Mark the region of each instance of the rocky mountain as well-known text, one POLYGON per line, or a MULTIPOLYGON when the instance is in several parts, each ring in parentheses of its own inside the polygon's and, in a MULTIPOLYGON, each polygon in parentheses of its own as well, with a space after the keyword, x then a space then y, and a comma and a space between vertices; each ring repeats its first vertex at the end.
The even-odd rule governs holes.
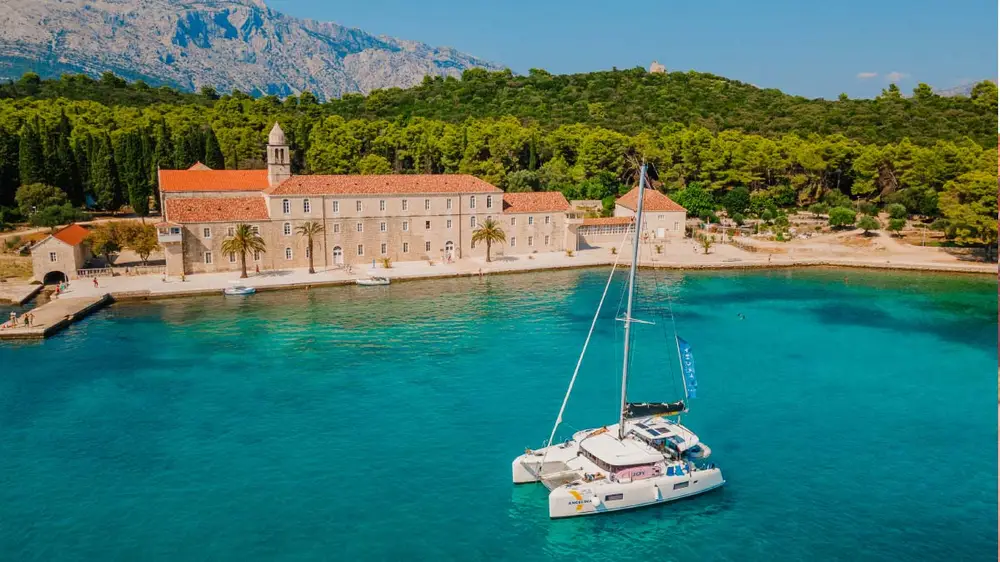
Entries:
POLYGON ((420 82, 425 75, 458 75, 470 66, 497 70, 503 67, 445 47, 432 47, 422 43, 369 34, 363 31, 330 23, 291 17, 270 9, 260 0, 0 0, 0 77, 18 77, 28 69, 47 77, 69 72, 96 75, 109 70, 125 78, 143 80, 153 85, 167 84, 193 90, 208 85, 224 93, 236 89, 249 93, 287 95, 309 90, 322 99, 387 87, 408 87, 420 82))
POLYGON ((978 82, 971 82, 948 88, 934 90, 936 94, 947 97, 954 96, 969 96, 972 90, 978 82))

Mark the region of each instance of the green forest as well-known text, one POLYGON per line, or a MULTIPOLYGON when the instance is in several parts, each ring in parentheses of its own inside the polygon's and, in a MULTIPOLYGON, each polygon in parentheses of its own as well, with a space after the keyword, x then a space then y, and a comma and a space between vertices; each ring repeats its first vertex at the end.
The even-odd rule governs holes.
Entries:
POLYGON ((959 243, 988 243, 996 238, 997 88, 991 81, 978 84, 969 97, 940 97, 923 84, 906 97, 894 85, 872 100, 808 100, 698 72, 651 74, 637 69, 561 76, 533 70, 527 77, 469 69, 460 79, 428 78, 415 88, 383 90, 322 103, 313 95, 253 98, 238 91, 222 95, 207 87, 197 94, 127 82, 107 72, 99 80, 80 75, 45 81, 32 73, 0 87, 0 222, 27 217, 38 223, 57 223, 71 218, 83 207, 114 211, 126 205, 141 216, 155 210, 156 168, 187 168, 198 160, 215 169, 263 168, 267 130, 278 120, 289 138, 296 173, 470 173, 509 191, 560 190, 569 198, 608 199, 620 194, 634 182, 636 160, 649 161, 655 185, 701 215, 720 209, 751 215, 825 201, 837 205, 904 206, 909 214, 939 221, 959 243), (61 194, 55 195, 39 186, 56 186, 61 194))

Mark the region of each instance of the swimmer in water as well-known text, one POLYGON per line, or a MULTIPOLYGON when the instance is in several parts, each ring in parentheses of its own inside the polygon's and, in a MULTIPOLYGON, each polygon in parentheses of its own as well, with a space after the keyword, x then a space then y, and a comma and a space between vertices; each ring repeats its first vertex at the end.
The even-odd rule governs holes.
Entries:
POLYGON ((738 313, 737 315, 740 320, 745 320, 745 316, 741 313, 738 313))

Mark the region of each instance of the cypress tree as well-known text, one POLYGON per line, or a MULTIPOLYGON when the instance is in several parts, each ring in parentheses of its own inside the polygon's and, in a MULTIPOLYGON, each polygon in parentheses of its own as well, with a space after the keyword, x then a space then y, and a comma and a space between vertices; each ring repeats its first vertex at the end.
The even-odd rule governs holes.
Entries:
POLYGON ((92 157, 90 169, 91 185, 98 207, 107 210, 117 210, 123 204, 122 189, 110 138, 106 132, 102 137, 95 140, 95 145, 92 151, 92 157))
POLYGON ((36 183, 49 183, 45 171, 44 150, 38 127, 38 118, 36 117, 33 123, 25 123, 20 130, 19 153, 19 173, 21 185, 28 185, 36 183))
POLYGON ((92 136, 91 135, 80 136, 73 141, 72 149, 80 181, 80 191, 82 199, 86 203, 88 193, 93 197, 93 192, 91 188, 90 171, 92 136))
POLYGON ((118 138, 118 142, 115 151, 115 159, 121 181, 127 195, 127 201, 135 213, 141 216, 148 216, 150 191, 148 173, 148 166, 145 160, 143 148, 142 131, 133 130, 122 133, 118 138))
POLYGON ((19 150, 19 142, 17 136, 4 129, 0 128, 0 206, 13 206, 15 202, 15 194, 20 182, 18 170, 19 150))
POLYGON ((186 169, 202 159, 205 153, 204 144, 204 138, 202 132, 194 126, 190 126, 177 137, 174 145, 175 151, 175 169, 186 169))
POLYGON ((69 121, 63 111, 56 127, 48 136, 48 153, 46 159, 47 168, 50 173, 52 184, 60 188, 65 192, 72 203, 78 205, 83 202, 83 195, 76 160, 70 145, 70 140, 72 129, 69 121))
POLYGON ((225 164, 223 155, 219 145, 218 140, 212 128, 208 127, 205 133, 205 150, 203 163, 210 168, 218 170, 225 169, 225 164))
POLYGON ((154 198, 158 203, 160 200, 158 179, 158 170, 163 169, 173 169, 174 165, 174 148, 170 132, 166 124, 165 120, 161 119, 159 123, 155 126, 153 141, 153 150, 151 158, 151 181, 154 198))

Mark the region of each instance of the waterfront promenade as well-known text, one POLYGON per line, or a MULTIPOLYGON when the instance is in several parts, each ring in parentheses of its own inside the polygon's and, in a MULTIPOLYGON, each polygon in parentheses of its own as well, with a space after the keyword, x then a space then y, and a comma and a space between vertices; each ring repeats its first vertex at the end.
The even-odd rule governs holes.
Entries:
MULTIPOLYGON (((250 273, 250 278, 240 281, 238 271, 190 275, 183 281, 179 277, 141 276, 101 277, 97 288, 88 280, 75 280, 61 299, 98 296, 108 293, 117 300, 174 297, 217 293, 239 281, 260 291, 351 284, 357 279, 373 275, 386 276, 395 281, 430 278, 484 275, 611 265, 619 256, 622 264, 629 263, 630 252, 626 246, 618 256, 606 248, 597 248, 579 251, 570 256, 562 252, 550 252, 506 257, 498 256, 490 264, 481 258, 460 260, 450 263, 419 261, 397 262, 389 268, 354 265, 350 273, 344 268, 317 268, 314 275, 303 268, 250 273)), ((690 269, 742 269, 825 266, 989 274, 997 274, 997 264, 962 261, 933 248, 919 248, 917 252, 881 254, 869 251, 834 253, 803 248, 783 253, 750 252, 731 245, 714 245, 707 256, 691 239, 666 244, 661 255, 642 246, 639 266, 653 268, 690 269)))
POLYGON ((19 321, 17 327, 0 328, 0 340, 7 339, 42 339, 50 336, 69 325, 85 317, 94 311, 110 303, 112 298, 105 293, 71 298, 55 299, 29 311, 33 319, 30 326, 22 325, 19 321))

